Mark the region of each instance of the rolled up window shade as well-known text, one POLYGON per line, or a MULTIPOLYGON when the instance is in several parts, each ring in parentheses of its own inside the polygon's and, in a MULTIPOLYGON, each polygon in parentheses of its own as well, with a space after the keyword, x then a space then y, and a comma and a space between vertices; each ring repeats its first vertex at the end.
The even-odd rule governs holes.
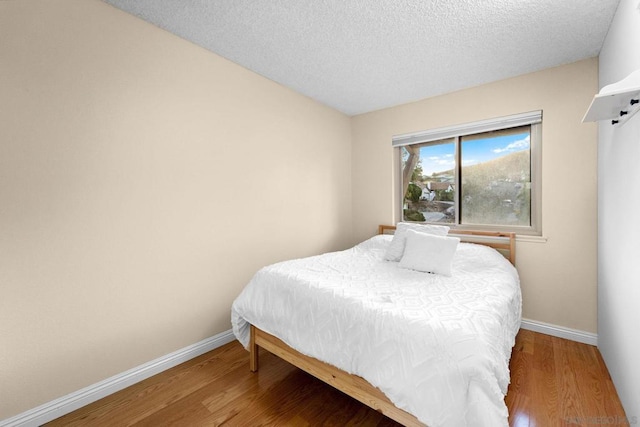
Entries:
POLYGON ((542 110, 512 115, 494 119, 490 119, 459 125, 450 126, 412 133, 398 135, 392 136, 392 147, 398 147, 419 143, 441 140, 456 136, 463 136, 473 134, 514 127, 541 123, 542 119, 542 110))

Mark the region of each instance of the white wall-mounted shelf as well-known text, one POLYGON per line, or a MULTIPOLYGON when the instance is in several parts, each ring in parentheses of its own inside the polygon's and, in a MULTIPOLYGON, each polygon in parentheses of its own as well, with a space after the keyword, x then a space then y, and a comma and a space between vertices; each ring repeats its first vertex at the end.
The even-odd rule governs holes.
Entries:
POLYGON ((590 122, 604 120, 611 120, 612 125, 619 125, 624 123, 640 109, 640 70, 637 70, 618 82, 608 85, 602 88, 599 93, 595 95, 593 100, 582 121, 583 122, 590 122))

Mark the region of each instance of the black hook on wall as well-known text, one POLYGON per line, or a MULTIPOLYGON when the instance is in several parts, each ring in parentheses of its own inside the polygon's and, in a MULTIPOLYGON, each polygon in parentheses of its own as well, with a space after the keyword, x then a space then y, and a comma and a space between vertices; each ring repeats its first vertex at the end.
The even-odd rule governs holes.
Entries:
MULTIPOLYGON (((631 99, 630 102, 630 106, 634 106, 634 105, 639 103, 640 101, 640 99, 631 99)), ((621 110, 619 113, 620 118, 621 117, 629 114, 629 112, 625 110, 621 110)), ((618 124, 620 121, 616 119, 613 119, 611 122, 612 125, 618 124)))

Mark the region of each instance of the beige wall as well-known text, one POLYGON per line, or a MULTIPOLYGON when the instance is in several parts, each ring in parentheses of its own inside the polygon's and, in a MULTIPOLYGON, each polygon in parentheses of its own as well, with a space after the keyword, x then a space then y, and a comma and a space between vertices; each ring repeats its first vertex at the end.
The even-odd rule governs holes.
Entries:
POLYGON ((231 328, 230 303, 258 268, 270 262, 343 248, 351 242, 350 118, 96 0, 20 0, 0 3, 0 420, 9 417, 231 328))
POLYGON ((595 123, 582 124, 581 120, 598 86, 597 58, 579 62, 396 107, 354 117, 352 121, 352 176, 354 241, 360 240, 374 232, 377 224, 394 222, 395 180, 397 176, 391 141, 394 135, 543 109, 542 210, 543 236, 547 242, 518 241, 517 246, 517 266, 520 273, 523 293, 523 314, 525 318, 589 332, 596 332, 596 247, 597 242, 596 213, 596 155, 597 129, 595 123))

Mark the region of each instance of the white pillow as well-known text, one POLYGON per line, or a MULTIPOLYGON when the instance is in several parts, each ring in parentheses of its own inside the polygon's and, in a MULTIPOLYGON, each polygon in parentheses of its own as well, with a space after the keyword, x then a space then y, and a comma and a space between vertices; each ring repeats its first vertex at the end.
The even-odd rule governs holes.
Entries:
POLYGON ((389 245, 385 254, 385 259, 391 261, 398 261, 402 258, 405 246, 406 234, 408 230, 413 230, 434 235, 445 236, 449 233, 449 226, 441 226, 428 224, 410 223, 401 222, 397 224, 396 229, 391 242, 389 245))
POLYGON ((451 276, 451 270, 452 260, 459 242, 459 238, 420 233, 413 230, 408 230, 407 235, 404 253, 399 263, 399 267, 419 271, 451 276))

